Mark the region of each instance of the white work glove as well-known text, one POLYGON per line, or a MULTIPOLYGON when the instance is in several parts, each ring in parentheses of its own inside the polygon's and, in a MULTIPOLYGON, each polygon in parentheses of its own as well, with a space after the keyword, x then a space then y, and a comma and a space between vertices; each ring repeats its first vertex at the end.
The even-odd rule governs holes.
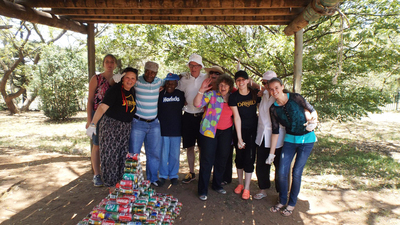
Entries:
POLYGON ((269 154, 269 156, 266 160, 265 163, 271 165, 273 163, 275 156, 275 154, 269 154))
POLYGON ((121 81, 122 75, 118 73, 119 74, 114 74, 113 77, 112 77, 115 83, 119 83, 121 81))
POLYGON ((317 126, 318 122, 317 120, 309 120, 311 121, 306 121, 308 122, 303 125, 306 126, 306 130, 310 132, 314 130, 317 126))
POLYGON ((95 135, 96 133, 96 126, 91 125, 87 128, 86 133, 89 137, 91 140, 94 133, 95 135))

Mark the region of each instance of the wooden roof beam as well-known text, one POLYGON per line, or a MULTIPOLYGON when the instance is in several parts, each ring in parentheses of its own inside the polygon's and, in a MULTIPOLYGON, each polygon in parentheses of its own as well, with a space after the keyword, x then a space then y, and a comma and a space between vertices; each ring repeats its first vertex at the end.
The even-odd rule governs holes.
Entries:
POLYGON ((155 25, 161 22, 172 23, 178 22, 179 23, 194 23, 198 24, 216 22, 222 22, 227 24, 231 23, 235 23, 235 24, 240 22, 247 23, 255 22, 260 23, 265 22, 272 23, 274 22, 288 24, 294 19, 291 17, 262 17, 264 16, 256 17, 242 17, 244 16, 237 17, 221 16, 219 17, 128 17, 124 18, 110 17, 94 17, 90 18, 86 17, 82 18, 74 18, 77 20, 81 19, 93 23, 100 23, 100 21, 105 21, 109 23, 128 23, 130 22, 135 23, 139 23, 142 21, 152 21, 155 25))
POLYGON ((37 23, 50 26, 77 32, 84 34, 87 34, 87 26, 75 21, 69 20, 63 18, 59 18, 55 15, 35 10, 28 7, 13 3, 4 0, 0 0, 0 14, 4 16, 18 19, 31 22, 33 23, 37 23))
POLYGON ((292 35, 298 31, 305 27, 310 23, 308 22, 314 21, 318 19, 323 15, 332 15, 336 12, 335 8, 337 8, 340 2, 340 0, 313 0, 310 3, 301 14, 297 17, 284 29, 284 33, 288 36, 292 35))
POLYGON ((46 12, 66 16, 76 16, 80 15, 91 16, 141 16, 145 15, 160 16, 177 16, 175 15, 184 16, 216 16, 220 15, 233 16, 272 16, 277 15, 281 16, 286 15, 297 15, 302 12, 303 8, 295 8, 291 9, 287 8, 267 9, 203 9, 151 9, 147 10, 139 9, 62 9, 56 8, 43 12, 46 12))
POLYGON ((129 20, 133 21, 148 20, 161 21, 166 20, 166 21, 170 20, 177 21, 206 21, 219 20, 242 21, 246 22, 258 20, 263 21, 291 22, 295 18, 292 16, 227 16, 224 15, 220 16, 206 16, 208 17, 201 16, 195 17, 173 16, 136 16, 122 17, 112 16, 90 17, 73 17, 74 20, 81 21, 79 20, 86 21, 90 21, 92 22, 98 20, 102 20, 104 21, 109 20, 120 21, 129 20))
MULTIPOLYGON (((259 22, 255 21, 248 22, 236 21, 206 21, 200 22, 180 21, 156 21, 156 24, 165 25, 287 25, 290 23, 288 22, 269 22, 263 21, 259 22)), ((107 24, 111 23, 118 24, 155 24, 155 21, 144 20, 140 21, 119 21, 108 20, 104 21, 96 21, 96 23, 101 24, 107 24)))
POLYGON ((209 9, 222 8, 228 9, 229 8, 233 9, 248 8, 277 8, 288 7, 286 8, 295 7, 306 7, 310 1, 288 0, 214 0, 201 0, 197 1, 191 0, 164 0, 160 1, 156 0, 137 0, 127 1, 105 0, 76 0, 72 1, 48 0, 38 0, 34 1, 28 0, 16 0, 15 3, 23 4, 31 7, 54 8, 70 8, 77 9, 81 8, 98 9, 102 8, 105 9, 121 8, 142 9, 151 9, 174 8, 180 8, 184 9, 193 8, 209 9))

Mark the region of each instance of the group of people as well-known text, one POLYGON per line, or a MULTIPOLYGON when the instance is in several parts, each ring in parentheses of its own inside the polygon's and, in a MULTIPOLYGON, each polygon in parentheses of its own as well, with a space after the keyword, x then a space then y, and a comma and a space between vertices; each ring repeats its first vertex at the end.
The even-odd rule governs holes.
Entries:
POLYGON ((274 71, 268 71, 263 75, 262 86, 252 81, 247 72, 240 70, 233 77, 224 73, 221 67, 215 66, 205 69, 200 55, 192 54, 187 64, 190 72, 178 75, 169 73, 164 80, 157 77, 159 65, 151 61, 146 62, 143 75, 138 76, 138 70, 127 66, 120 74, 113 75, 113 71, 116 67, 116 57, 107 54, 103 61, 104 72, 93 77, 90 82, 87 112, 87 134, 93 139, 92 162, 94 173, 93 181, 95 186, 107 186, 112 191, 118 181, 122 179, 124 163, 127 152, 140 154, 141 149, 144 144, 146 159, 146 178, 155 186, 163 186, 169 178, 172 185, 178 184, 178 179, 181 138, 183 147, 187 152, 189 171, 181 183, 189 183, 195 179, 195 146, 197 142, 200 154, 200 168, 198 182, 198 194, 200 200, 207 200, 209 183, 212 170, 213 174, 211 188, 221 194, 226 194, 225 185, 231 182, 233 145, 237 151, 235 161, 238 178, 238 186, 233 190, 237 194, 241 194, 242 199, 250 199, 250 180, 255 167, 260 191, 254 195, 254 199, 264 199, 267 195, 266 190, 271 187, 270 174, 271 163, 275 164, 275 187, 279 195, 279 202, 270 208, 270 212, 279 212, 284 216, 291 216, 300 190, 302 172, 316 140, 314 130, 317 124, 317 112, 301 95, 288 92, 274 71), (296 155, 292 173, 291 189, 288 187, 291 164, 296 155), (200 73, 203 68, 208 73, 200 73))

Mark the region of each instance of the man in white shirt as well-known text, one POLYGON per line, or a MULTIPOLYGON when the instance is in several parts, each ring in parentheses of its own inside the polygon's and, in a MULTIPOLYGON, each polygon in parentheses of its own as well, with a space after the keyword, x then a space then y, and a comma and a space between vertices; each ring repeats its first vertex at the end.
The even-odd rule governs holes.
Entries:
POLYGON ((185 183, 189 183, 193 180, 195 180, 194 166, 195 162, 195 155, 194 148, 199 136, 200 124, 203 113, 203 109, 196 108, 193 104, 193 100, 197 94, 202 83, 206 77, 206 74, 200 72, 204 66, 202 62, 202 57, 199 55, 194 53, 189 57, 189 61, 187 64, 190 70, 190 74, 182 77, 177 88, 178 89, 184 92, 187 104, 184 108, 184 113, 182 119, 182 128, 183 148, 187 148, 187 157, 190 171, 181 182, 185 183))

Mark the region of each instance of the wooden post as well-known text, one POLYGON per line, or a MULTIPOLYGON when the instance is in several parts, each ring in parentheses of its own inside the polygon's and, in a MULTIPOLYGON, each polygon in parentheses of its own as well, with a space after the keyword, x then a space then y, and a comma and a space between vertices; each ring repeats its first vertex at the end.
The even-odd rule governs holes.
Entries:
MULTIPOLYGON (((91 78, 95 73, 95 41, 94 28, 94 24, 90 23, 86 26, 88 26, 87 44, 88 54, 88 81, 89 83, 91 78)), ((91 138, 90 144, 90 148, 92 152, 93 143, 91 138)), ((94 175, 93 164, 92 166, 92 172, 94 175)))
POLYGON ((88 25, 87 48, 88 48, 88 72, 89 82, 91 78, 95 73, 95 43, 94 28, 94 24, 90 23, 88 25))
POLYGON ((303 43, 303 29, 300 29, 299 31, 295 33, 295 42, 294 61, 294 69, 293 88, 293 92, 298 93, 300 93, 301 89, 302 66, 303 43))

